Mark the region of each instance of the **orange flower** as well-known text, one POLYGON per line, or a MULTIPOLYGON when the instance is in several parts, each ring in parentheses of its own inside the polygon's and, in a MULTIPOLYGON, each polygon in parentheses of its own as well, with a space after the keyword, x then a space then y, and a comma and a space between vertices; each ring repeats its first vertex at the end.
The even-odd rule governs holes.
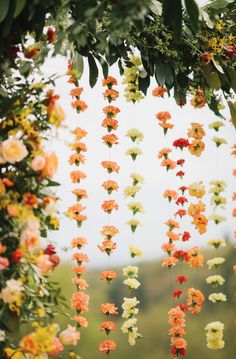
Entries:
POLYGON ((110 256, 112 253, 116 248, 116 243, 111 240, 104 240, 102 243, 102 245, 98 245, 98 249, 99 248, 101 252, 106 252, 106 254, 110 256))
POLYGON ((165 122, 161 122, 163 123, 159 123, 159 126, 163 128, 164 132, 165 135, 168 131, 168 129, 171 129, 175 126, 173 124, 165 122))
POLYGON ((102 273, 101 271, 100 279, 103 280, 107 280, 105 281, 109 282, 117 278, 118 274, 117 276, 117 272, 113 271, 103 271, 102 273))
POLYGON ((7 248, 6 246, 2 245, 2 243, 0 243, 0 254, 2 254, 6 252, 7 248))
POLYGON ((80 163, 84 164, 86 159, 85 158, 82 154, 77 153, 75 154, 70 155, 69 159, 68 161, 70 165, 73 165, 74 164, 78 166, 80 163))
POLYGON ((102 323, 100 327, 100 330, 101 332, 105 330, 106 334, 108 335, 111 331, 115 331, 116 329, 116 324, 114 322, 110 321, 106 321, 102 323))
POLYGON ((176 221, 172 219, 168 219, 165 223, 169 228, 170 231, 174 229, 174 228, 178 229, 176 228, 180 228, 179 223, 176 221))
POLYGON ((178 233, 174 233, 173 231, 168 231, 166 234, 170 241, 175 241, 179 240, 180 236, 178 233))
POLYGON ((232 156, 236 157, 236 144, 235 144, 231 147, 233 150, 231 153, 232 156))
POLYGON ((102 305, 101 303, 101 307, 100 309, 102 314, 107 315, 117 315, 118 313, 118 307, 114 306, 116 305, 112 303, 103 303, 102 305))
POLYGON ((34 336, 31 334, 28 335, 23 337, 21 341, 20 342, 20 347, 25 351, 23 352, 29 353, 33 355, 36 355, 39 349, 38 346, 37 342, 35 340, 34 336))
POLYGON ((13 187, 14 186, 14 182, 12 181, 8 178, 3 178, 2 181, 7 187, 13 187))
POLYGON ((188 298, 187 299, 187 304, 189 312, 193 314, 196 314, 200 312, 202 307, 202 303, 203 303, 205 299, 201 291, 194 288, 189 288, 187 291, 188 298))
POLYGON ((176 166, 176 162, 172 160, 168 159, 164 159, 163 161, 162 159, 161 166, 166 167, 167 171, 170 169, 174 169, 176 166))
POLYGON ((112 118, 105 118, 102 123, 102 127, 107 128, 108 132, 111 132, 113 130, 117 130, 118 126, 118 121, 116 119, 112 118))
POLYGON ((76 100, 71 103, 72 108, 76 109, 78 112, 82 111, 82 112, 86 110, 88 107, 86 103, 84 101, 80 100, 76 100))
POLYGON ((79 214, 74 214, 73 217, 73 219, 77 221, 77 226, 80 227, 81 227, 82 223, 87 220, 87 216, 79 214))
POLYGON ((104 106, 103 111, 107 116, 107 117, 111 118, 116 116, 114 115, 116 115, 120 112, 119 108, 118 108, 110 105, 105 107, 104 106))
POLYGON ((103 210, 105 212, 109 214, 114 210, 118 210, 119 206, 118 205, 115 201, 116 200, 105 200, 102 205, 101 207, 103 210))
POLYGON ((52 178, 55 174, 57 172, 58 164, 58 159, 55 153, 53 151, 52 153, 48 153, 45 157, 46 162, 43 169, 42 174, 43 177, 48 177, 52 178))
POLYGON ((87 191, 83 189, 75 189, 71 191, 73 192, 72 193, 76 195, 77 197, 77 199, 78 201, 82 199, 88 198, 87 191))
POLYGON ((71 243, 72 247, 75 248, 76 248, 76 247, 80 249, 80 248, 85 246, 86 244, 87 246, 87 240, 83 237, 77 237, 73 239, 71 243))
POLYGON ((195 94, 193 98, 192 98, 190 102, 193 107, 196 108, 200 108, 204 107, 207 102, 203 92, 200 90, 198 90, 195 94))
POLYGON ((104 80, 103 78, 102 85, 103 86, 108 86, 108 87, 113 85, 117 85, 117 81, 114 77, 110 76, 107 76, 104 80))
POLYGON ((206 207, 206 206, 202 201, 198 201, 198 203, 196 204, 190 204, 190 205, 188 209, 188 214, 193 217, 198 214, 200 214, 200 213, 205 211, 206 207))
POLYGON ((82 316, 78 315, 74 315, 72 319, 76 322, 79 327, 82 327, 87 328, 88 326, 88 322, 86 318, 82 316))
POLYGON ((105 225, 105 227, 104 225, 100 233, 105 236, 109 239, 110 239, 114 236, 119 233, 119 230, 114 226, 109 226, 105 225))
POLYGON ((105 99, 107 98, 109 102, 115 101, 119 96, 119 92, 113 89, 107 89, 103 94, 103 95, 105 99))
POLYGON ((78 266, 73 266, 72 269, 72 271, 78 275, 79 276, 80 276, 86 272, 87 270, 84 266, 80 266, 76 265, 78 266))
POLYGON ((83 280, 85 279, 75 277, 75 278, 72 279, 72 283, 77 286, 80 290, 85 290, 89 286, 86 280, 83 280))
POLYGON ((158 152, 158 158, 161 159, 162 159, 163 156, 165 160, 166 159, 168 158, 168 154, 173 151, 169 148, 164 148, 158 152))
POLYGON ((166 88, 162 86, 160 86, 156 87, 154 90, 153 88, 152 95, 155 97, 163 97, 164 95, 167 91, 167 89, 166 88))
POLYGON ((189 146, 188 149, 191 154, 197 156, 198 158, 205 149, 205 145, 203 141, 198 140, 194 140, 189 146))
POLYGON ((87 254, 80 252, 73 254, 72 258, 73 260, 77 260, 78 265, 81 265, 83 261, 84 262, 87 263, 89 262, 89 258, 88 258, 87 254))
POLYGON ((9 216, 14 217, 18 217, 19 215, 19 208, 16 206, 12 204, 8 204, 7 207, 7 211, 9 215, 9 216))
POLYGON ((72 131, 72 132, 76 137, 77 140, 81 140, 83 138, 87 135, 87 132, 84 130, 78 127, 77 128, 72 131))
POLYGON ((102 187, 109 193, 107 194, 111 194, 113 190, 117 191, 119 188, 118 184, 117 183, 117 182, 110 180, 106 181, 102 184, 102 187))
POLYGON ((71 206, 68 208, 68 212, 69 216, 74 214, 78 214, 83 211, 86 207, 82 206, 80 203, 76 203, 76 204, 71 206))
POLYGON ((178 349, 183 348, 185 349, 187 345, 187 343, 185 339, 180 337, 172 337, 171 340, 171 345, 175 346, 174 347, 178 349))
POLYGON ((81 179, 85 179, 87 177, 85 173, 79 170, 75 171, 72 171, 70 174, 71 179, 73 183, 79 183, 81 179))
POLYGON ((120 168, 117 164, 116 162, 108 161, 102 161, 102 163, 101 163, 103 167, 103 168, 107 169, 108 173, 114 172, 118 173, 120 168))
POLYGON ((175 326, 179 326, 184 327, 185 325, 185 314, 178 305, 176 308, 172 308, 168 313, 169 320, 168 321, 169 324, 175 327, 175 326))
POLYGON ((171 252, 176 250, 176 246, 174 244, 170 243, 167 243, 163 244, 161 248, 163 251, 169 253, 167 254, 171 254, 171 252))
POLYGON ((168 198, 169 202, 171 202, 171 200, 176 200, 178 196, 178 193, 174 190, 167 190, 169 189, 165 190, 165 191, 163 195, 164 198, 168 198))
POLYGON ((232 196, 232 200, 235 201, 236 201, 236 192, 234 192, 232 196))
POLYGON ((161 267, 165 267, 172 268, 172 266, 175 266, 178 261, 178 259, 171 256, 169 257, 168 257, 164 259, 162 264, 161 267))
POLYGON ((235 207, 232 211, 232 217, 236 217, 236 209, 235 207))
POLYGON ((80 291, 73 294, 71 300, 71 306, 74 310, 75 309, 81 313, 87 312, 88 311, 89 297, 86 293, 80 291))
POLYGON ((165 122, 169 120, 170 118, 171 120, 171 116, 169 112, 168 112, 162 111, 164 112, 160 112, 156 114, 156 118, 160 121, 165 122))
POLYGON ((81 87, 78 87, 71 89, 70 94, 72 97, 79 97, 83 91, 83 88, 81 87))
POLYGON ((203 64, 204 66, 209 64, 212 58, 212 55, 209 53, 203 53, 199 55, 202 66, 203 64))
POLYGON ((197 140, 201 140, 205 135, 205 130, 204 132, 203 125, 198 123, 197 123, 193 122, 195 123, 191 123, 191 129, 189 129, 187 135, 189 136, 187 137, 192 137, 197 140))
POLYGON ((200 254, 200 249, 199 247, 195 247, 191 249, 188 252, 189 257, 188 261, 187 261, 190 268, 198 268, 203 267, 204 258, 203 255, 200 254))
POLYGON ((81 152, 85 152, 87 151, 87 147, 85 143, 81 142, 78 142, 70 144, 70 146, 74 151, 75 149, 78 153, 81 152))
POLYGON ((191 223, 195 225, 197 230, 201 234, 205 233, 207 229, 208 220, 205 215, 201 214, 198 214, 193 217, 194 219, 191 223))
POLYGON ((106 134, 108 135, 104 135, 102 138, 105 144, 109 146, 107 147, 110 147, 111 149, 112 145, 120 143, 118 141, 118 137, 114 134, 106 134))
POLYGON ((25 204, 33 208, 37 208, 38 204, 38 199, 36 195, 28 192, 23 194, 23 200, 25 204))
POLYGON ((107 353, 107 354, 111 351, 112 351, 116 350, 117 346, 117 345, 114 341, 106 340, 102 342, 101 342, 98 348, 99 351, 102 352, 107 353))

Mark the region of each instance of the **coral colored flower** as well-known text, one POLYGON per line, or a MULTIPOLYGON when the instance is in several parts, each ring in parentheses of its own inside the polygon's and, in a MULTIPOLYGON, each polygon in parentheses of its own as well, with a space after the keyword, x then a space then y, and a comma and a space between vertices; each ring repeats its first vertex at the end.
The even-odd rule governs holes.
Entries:
POLYGON ((103 271, 102 273, 101 271, 100 279, 103 280, 107 280, 105 281, 110 282, 118 277, 117 272, 113 271, 103 271))
POLYGON ((61 352, 64 348, 60 340, 56 337, 54 337, 53 340, 53 349, 47 352, 48 355, 51 356, 57 355, 57 354, 61 352))
POLYGON ((104 143, 110 148, 115 144, 116 144, 120 143, 118 141, 118 137, 114 134, 106 134, 108 135, 104 135, 102 138, 104 143))
POLYGON ((107 117, 111 118, 116 116, 120 111, 119 108, 109 105, 110 106, 107 106, 103 108, 103 112, 107 115, 107 117))
POLYGON ((203 266, 204 259, 203 255, 200 254, 200 249, 199 247, 195 247, 191 249, 188 252, 189 257, 188 262, 189 267, 194 268, 204 267, 203 266))
POLYGON ((108 132, 111 132, 113 130, 117 130, 118 126, 118 121, 116 119, 112 118, 105 118, 102 123, 102 127, 107 128, 108 132))
POLYGON ((83 138, 87 135, 87 132, 79 127, 78 127, 73 130, 72 131, 72 132, 76 137, 77 140, 81 140, 83 138))
POLYGON ((204 107, 207 102, 203 92, 200 90, 198 90, 195 94, 193 98, 192 98, 190 102, 191 104, 194 108, 199 108, 197 109, 204 107))
POLYGON ((172 243, 166 243, 162 245, 161 248, 163 251, 169 253, 167 254, 171 254, 171 252, 176 250, 176 246, 172 243))
POLYGON ((186 203, 188 202, 187 198, 183 196, 180 197, 179 196, 176 202, 174 202, 178 205, 181 204, 182 206, 186 203))
POLYGON ((82 262, 88 263, 89 262, 89 258, 88 258, 87 254, 80 252, 73 254, 72 259, 77 261, 79 266, 80 265, 82 264, 82 262))
POLYGON ((178 195, 176 191, 172 190, 165 190, 163 196, 164 198, 168 198, 168 201, 171 202, 171 200, 176 200, 178 195))
POLYGON ((103 95, 105 99, 107 98, 109 103, 111 103, 111 102, 116 100, 119 96, 119 92, 113 89, 108 89, 110 88, 106 89, 104 93, 103 94, 103 95))
POLYGON ((178 161, 177 159, 177 163, 176 161, 177 165, 184 166, 182 165, 186 162, 185 161, 184 159, 179 159, 178 161))
POLYGON ((165 122, 161 122, 160 121, 159 126, 163 128, 164 134, 165 135, 167 134, 168 130, 173 128, 174 126, 173 124, 165 122))
POLYGON ((80 188, 72 190, 72 193, 76 195, 77 200, 80 201, 81 199, 85 199, 88 198, 87 191, 83 189, 78 189, 80 188))
POLYGON ((104 225, 100 233, 105 236, 109 239, 111 239, 111 238, 119 233, 119 230, 114 226, 109 226, 105 225, 105 227, 104 225))
POLYGON ((78 166, 80 163, 84 164, 86 159, 85 158, 82 154, 77 153, 75 154, 70 155, 69 159, 68 161, 70 165, 73 165, 74 164, 78 166))
POLYGON ((77 237, 73 239, 71 243, 72 247, 75 248, 77 247, 79 249, 85 246, 86 244, 87 246, 87 240, 83 237, 77 237))
POLYGON ((76 277, 72 279, 72 283, 77 286, 78 289, 82 290, 86 290, 89 286, 86 280, 81 278, 76 277))
POLYGON ((101 163, 103 167, 103 168, 107 169, 108 173, 114 172, 118 173, 120 168, 117 164, 116 162, 108 161, 102 161, 102 163, 101 163))
POLYGON ((169 228, 170 232, 171 231, 175 228, 177 229, 181 227, 180 226, 178 222, 172 219, 168 219, 165 223, 169 228))
POLYGON ((179 234, 174 232, 175 231, 169 231, 166 233, 167 237, 171 240, 169 241, 175 241, 179 240, 179 236, 180 236, 179 234))
POLYGON ((80 100, 76 100, 72 102, 71 103, 72 108, 76 109, 77 111, 78 112, 85 111, 88 107, 86 103, 84 101, 80 100))
POLYGON ((190 233, 186 231, 184 231, 184 233, 182 235, 182 240, 183 242, 188 241, 191 237, 190 233))
POLYGON ((103 210, 105 212, 109 214, 114 210, 118 210, 119 206, 118 205, 115 201, 116 200, 105 200, 102 205, 101 207, 103 210))
POLYGON ((176 278, 176 282, 180 283, 181 284, 185 282, 187 282, 187 278, 183 275, 181 275, 176 278))
POLYGON ((4 270, 9 267, 9 263, 10 265, 8 258, 0 256, 0 271, 4 270))
POLYGON ((100 331, 103 332, 101 331, 105 331, 107 335, 112 331, 115 331, 117 326, 116 325, 114 322, 110 321, 106 321, 102 323, 100 327, 100 331))
POLYGON ((191 137, 197 140, 201 140, 205 135, 205 132, 203 128, 203 125, 198 123, 191 123, 191 129, 189 129, 187 134, 189 138, 190 137, 191 137))
POLYGON ((198 140, 194 140, 189 146, 188 149, 191 154, 197 156, 198 158, 205 149, 205 145, 203 141, 198 140))
POLYGON ((69 145, 71 149, 76 150, 77 153, 84 152, 88 151, 87 150, 87 148, 86 144, 80 141, 78 142, 72 143, 69 145))
POLYGON ((85 179, 87 177, 85 173, 79 170, 75 170, 77 171, 72 171, 70 174, 71 179, 73 183, 79 183, 81 179, 85 179))
POLYGON ((105 341, 101 342, 98 348, 99 351, 102 352, 109 354, 110 351, 112 351, 116 350, 117 346, 117 345, 114 341, 108 340, 103 340, 105 341))
POLYGON ((87 328, 88 326, 88 322, 86 318, 82 316, 78 315, 76 315, 71 318, 76 322, 79 327, 82 327, 87 328))
POLYGON ((182 294, 183 293, 182 290, 175 290, 174 292, 173 290, 172 296, 175 297, 180 298, 180 297, 182 294))
POLYGON ((196 314, 200 312, 202 307, 202 303, 203 303, 205 299, 204 296, 200 290, 196 290, 195 288, 189 288, 187 291, 188 298, 187 299, 187 304, 189 312, 193 314, 196 314))
POLYGON ((158 152, 158 158, 161 159, 164 157, 164 159, 167 159, 168 158, 168 154, 173 151, 169 148, 164 148, 158 152))
POLYGON ((171 119, 171 116, 169 112, 160 112, 156 114, 156 118, 160 121, 165 122, 170 119, 171 119))
POLYGON ((162 86, 159 86, 155 88, 152 90, 152 95, 155 97, 163 97, 164 95, 167 91, 167 89, 166 88, 162 86))
POLYGON ((116 249, 116 243, 111 240, 104 240, 101 245, 98 245, 98 249, 99 248, 101 252, 106 252, 106 254, 110 256, 115 249, 116 249))
POLYGON ((182 209, 178 210, 174 215, 175 217, 178 216, 181 218, 187 214, 186 210, 182 209))
POLYGON ((113 87, 111 86, 116 85, 117 85, 117 81, 114 77, 110 76, 107 76, 104 80, 103 78, 102 85, 103 86, 113 87))
POLYGON ((68 212, 67 212, 70 218, 71 215, 73 217, 74 214, 78 214, 83 211, 86 207, 83 206, 79 203, 77 203, 73 205, 68 208, 68 212))
POLYGON ((77 345, 77 344, 80 339, 80 334, 76 329, 76 328, 69 325, 68 325, 67 329, 63 331, 59 334, 59 338, 63 345, 77 345))
POLYGON ((117 315, 118 313, 118 307, 114 306, 116 305, 112 303, 102 303, 100 309, 102 314, 107 315, 107 316, 110 315, 117 315))
POLYGON ((28 192, 23 194, 23 200, 26 205, 31 207, 36 208, 38 205, 38 199, 36 195, 28 192))
POLYGON ((166 159, 162 160, 161 165, 161 166, 166 167, 167 172, 169 169, 174 169, 176 166, 176 162, 168 158, 169 159, 166 159))
POLYGON ((71 88, 70 95, 73 97, 79 97, 83 91, 83 88, 81 87, 76 87, 72 89, 71 88))
POLYGON ((81 291, 80 291, 73 294, 71 300, 71 306, 74 310, 75 309, 81 313, 87 312, 88 311, 89 297, 87 294, 81 291))
POLYGON ((8 178, 3 178, 2 180, 3 184, 4 184, 8 187, 13 187, 14 186, 14 182, 12 181, 8 178))
POLYGON ((189 143, 188 139, 182 138, 180 138, 178 139, 173 142, 173 146, 177 148, 181 148, 179 149, 183 150, 183 148, 189 147, 190 143, 189 143))
POLYGON ((118 184, 117 183, 117 182, 110 180, 103 182, 102 186, 108 193, 109 194, 113 193, 111 192, 113 191, 117 191, 119 188, 118 184))
POLYGON ((161 267, 166 267, 171 268, 176 265, 176 264, 178 261, 178 259, 171 256, 169 257, 168 257, 164 259, 162 264, 161 267))
POLYGON ((78 275, 76 276, 81 276, 83 274, 87 271, 86 267, 78 265, 73 267, 72 266, 72 271, 76 273, 78 275))

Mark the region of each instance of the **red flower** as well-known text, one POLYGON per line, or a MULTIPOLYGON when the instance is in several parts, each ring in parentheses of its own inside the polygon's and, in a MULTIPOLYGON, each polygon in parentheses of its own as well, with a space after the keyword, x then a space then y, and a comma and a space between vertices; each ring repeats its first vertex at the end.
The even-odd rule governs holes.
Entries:
POLYGON ((182 206, 187 202, 188 202, 187 198, 183 196, 182 196, 178 198, 176 202, 177 205, 181 204, 182 206))
POLYGON ((185 161, 184 159, 180 159, 177 161, 177 165, 184 166, 182 165, 186 162, 185 161))
POLYGON ((184 282, 187 282, 187 278, 183 275, 179 275, 178 277, 177 275, 176 282, 177 282, 181 284, 184 282))
POLYGON ((44 253, 44 254, 51 255, 56 254, 56 250, 54 245, 50 244, 45 248, 44 253))
POLYGON ((184 312, 187 312, 188 310, 188 308, 185 304, 181 303, 177 305, 179 306, 178 307, 184 312))
POLYGON ((181 180, 182 178, 185 174, 185 172, 181 171, 180 171, 176 173, 176 177, 177 176, 181 177, 181 180))
MULTIPOLYGON (((189 188, 185 186, 181 186, 179 189, 182 193, 183 196, 184 194, 184 192, 189 188)), ((180 172, 181 172, 181 171, 180 170, 180 172)))
POLYGON ((175 290, 174 292, 173 290, 172 296, 175 297, 179 298, 182 294, 183 293, 182 290, 175 290))
POLYGON ((50 27, 47 31, 47 39, 49 43, 54 43, 56 38, 56 34, 54 30, 51 28, 50 27))
POLYGON ((180 216, 180 218, 181 218, 187 214, 186 210, 182 209, 178 210, 174 215, 175 216, 180 216))
POLYGON ((171 354, 177 356, 179 355, 184 356, 186 355, 186 349, 184 348, 177 348, 173 347, 171 351, 171 354))
POLYGON ((185 105, 186 103, 187 102, 183 99, 179 99, 179 106, 181 107, 185 105))
POLYGON ((189 259, 189 255, 188 252, 181 250, 176 250, 173 255, 173 257, 181 261, 185 260, 186 261, 190 260, 189 259))
POLYGON ((19 248, 15 250, 12 254, 12 260, 14 264, 15 262, 15 264, 19 262, 23 255, 23 251, 19 248))
POLYGON ((186 231, 185 230, 182 236, 182 240, 183 242, 188 241, 191 237, 190 233, 186 231))
POLYGON ((190 145, 190 144, 188 140, 189 139, 180 138, 178 139, 173 142, 173 146, 177 148, 181 148, 179 149, 183 150, 183 148, 191 146, 190 145))

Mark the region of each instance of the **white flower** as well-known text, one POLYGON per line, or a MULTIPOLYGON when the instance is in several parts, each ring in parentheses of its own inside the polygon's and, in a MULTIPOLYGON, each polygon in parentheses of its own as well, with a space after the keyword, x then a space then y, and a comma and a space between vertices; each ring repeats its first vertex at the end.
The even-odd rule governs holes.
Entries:
POLYGON ((225 280, 221 275, 213 275, 206 278, 206 283, 208 284, 212 284, 213 286, 222 285, 224 284, 225 280))
POLYGON ((139 213, 144 213, 144 209, 142 204, 139 202, 131 202, 127 204, 128 209, 135 215, 135 214, 141 212, 139 213))
POLYGON ((138 289, 141 284, 140 283, 137 279, 133 278, 128 278, 124 280, 123 283, 129 287, 129 289, 138 289))
POLYGON ((208 298, 209 300, 210 301, 214 303, 220 302, 227 301, 226 295, 220 292, 218 293, 214 293, 210 294, 208 298))
POLYGON ((144 136, 143 135, 138 129, 134 128, 133 128, 129 130, 128 130, 126 134, 126 137, 130 137, 134 143, 136 140, 137 142, 141 142, 142 141, 144 136))
POLYGON ((125 276, 136 277, 138 276, 138 272, 139 268, 136 266, 129 266, 131 265, 128 266, 123 268, 123 275, 125 276))
POLYGON ((121 327, 122 332, 124 333, 128 333, 130 329, 131 329, 135 326, 137 322, 137 318, 131 318, 127 320, 126 320, 121 327))
POLYGON ((222 257, 215 257, 212 259, 207 260, 207 264, 209 269, 211 269, 213 267, 217 267, 219 265, 223 264, 225 261, 226 260, 222 257))
POLYGON ((125 296, 122 306, 123 312, 122 317, 127 319, 132 317, 138 313, 139 311, 139 309, 135 307, 141 302, 138 301, 136 297, 130 298, 126 298, 125 296))
POLYGON ((136 193, 140 190, 141 187, 137 186, 132 185, 134 186, 129 186, 125 187, 124 192, 124 194, 125 198, 130 197, 135 197, 136 193))
POLYGON ((13 279, 9 279, 11 280, 6 281, 6 287, 2 289, 1 294, 0 292, 0 297, 3 301, 5 303, 10 304, 15 303, 19 305, 20 305, 22 293, 23 290, 24 292, 24 288, 22 282, 18 280, 13 279))
POLYGON ((142 257, 143 255, 143 254, 142 250, 138 247, 131 245, 130 247, 129 245, 129 250, 131 257, 137 257, 135 256, 139 257, 142 257))

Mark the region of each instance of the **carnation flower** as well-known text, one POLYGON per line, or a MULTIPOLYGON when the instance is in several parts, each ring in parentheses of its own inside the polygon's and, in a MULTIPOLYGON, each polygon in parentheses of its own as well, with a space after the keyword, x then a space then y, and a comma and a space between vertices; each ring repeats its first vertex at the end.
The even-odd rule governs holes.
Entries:
POLYGON ((140 148, 131 148, 125 151, 126 155, 130 155, 133 161, 135 161, 138 155, 142 155, 142 152, 140 148))
POLYGON ((225 262, 225 258, 221 257, 215 257, 212 259, 207 260, 207 263, 208 269, 212 269, 212 267, 217 267, 225 262))
POLYGON ((213 275, 206 278, 206 283, 208 284, 212 284, 212 286, 223 285, 225 281, 225 279, 220 275, 213 275))
POLYGON ((220 292, 218 293, 214 293, 210 294, 208 298, 209 300, 210 301, 214 303, 223 302, 223 301, 227 301, 226 295, 220 292))
POLYGON ((143 141, 143 135, 138 129, 134 128, 133 128, 129 130, 128 130, 126 134, 126 137, 130 137, 133 142, 137 142, 138 143, 142 141, 143 141))

